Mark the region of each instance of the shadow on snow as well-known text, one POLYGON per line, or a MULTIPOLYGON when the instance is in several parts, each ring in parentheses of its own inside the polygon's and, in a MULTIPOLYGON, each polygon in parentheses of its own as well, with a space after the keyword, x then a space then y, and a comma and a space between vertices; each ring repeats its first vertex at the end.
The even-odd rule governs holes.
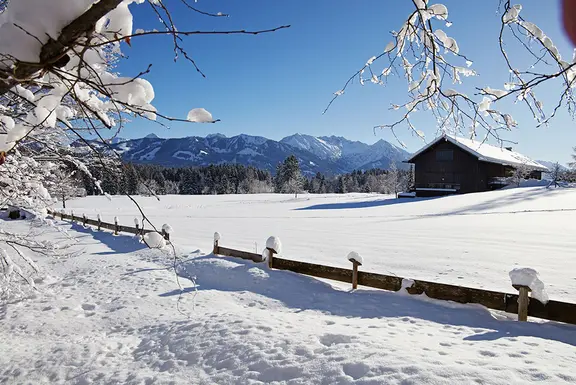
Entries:
POLYGON ((314 205, 306 207, 295 209, 296 211, 315 210, 327 210, 350 209, 368 208, 393 205, 407 203, 416 202, 426 200, 434 199, 438 199, 440 197, 435 197, 433 198, 391 198, 375 200, 368 200, 340 202, 321 204, 314 205))
MULTIPOLYGON (((213 290, 235 292, 252 292, 279 301, 296 312, 312 310, 344 317, 375 318, 388 318, 411 317, 445 325, 462 326, 480 330, 474 330, 475 334, 466 337, 467 340, 493 340, 505 337, 528 336, 557 341, 576 346, 576 327, 552 322, 538 323, 525 323, 495 319, 488 309, 477 305, 464 305, 446 301, 431 300, 424 296, 414 296, 380 290, 359 290, 352 292, 337 290, 328 284, 313 278, 285 271, 269 270, 264 265, 235 259, 210 255, 191 259, 182 263, 179 268, 181 275, 194 275, 197 279, 197 288, 200 292, 204 290, 213 290)), ((162 298, 182 294, 181 289, 159 294, 162 298)), ((187 288, 182 292, 190 292, 197 289, 187 288)))
POLYGON ((138 250, 147 249, 146 245, 140 242, 133 236, 128 236, 124 234, 116 236, 111 232, 103 230, 99 231, 97 229, 90 227, 85 227, 81 224, 77 223, 71 223, 71 229, 79 233, 88 235, 93 237, 93 239, 107 246, 112 251, 108 251, 93 253, 96 255, 109 255, 134 252, 138 250))

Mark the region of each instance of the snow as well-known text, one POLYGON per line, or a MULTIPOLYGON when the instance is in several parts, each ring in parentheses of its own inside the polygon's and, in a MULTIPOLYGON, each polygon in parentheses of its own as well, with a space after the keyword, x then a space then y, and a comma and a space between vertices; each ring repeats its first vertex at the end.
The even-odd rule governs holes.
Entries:
MULTIPOLYGON (((535 161, 519 153, 500 147, 491 145, 486 142, 468 139, 447 134, 438 137, 411 156, 413 158, 425 151, 440 140, 446 140, 473 154, 483 161, 500 164, 515 166, 524 165, 533 169, 543 171, 549 171, 546 167, 535 161)), ((485 97, 488 102, 492 101, 485 97)))
MULTIPOLYGON (((135 197, 151 222, 159 225, 168 220, 177 232, 170 240, 176 244, 193 250, 212 247, 214 231, 225 235, 223 246, 249 251, 254 250, 254 242, 260 244, 272 234, 280 237, 287 249, 282 252, 285 258, 349 268, 351 264, 343 258, 351 249, 364 256, 363 270, 418 279, 513 293, 507 273, 514 267, 529 266, 539 271, 552 299, 576 302, 576 280, 571 272, 576 271, 576 261, 571 257, 576 249, 576 223, 573 219, 576 208, 576 189, 564 188, 527 187, 431 199, 420 198, 402 199, 376 194, 316 195, 310 194, 296 200, 293 195, 268 194, 201 196, 160 196, 160 202, 153 197, 135 197)), ((120 217, 120 223, 129 223, 140 214, 127 197, 115 196, 110 202, 100 195, 67 201, 67 206, 94 218, 98 212, 105 218, 120 217)))
POLYGON ((237 152, 238 155, 259 156, 263 156, 263 154, 256 151, 250 148, 245 148, 237 152))
POLYGON ((187 117, 187 120, 191 122, 202 123, 213 123, 214 121, 212 114, 203 108, 197 108, 190 110, 187 117))
POLYGON ((134 218, 134 222, 135 226, 139 226, 140 224, 140 222, 138 218, 134 218))
POLYGON ((189 151, 177 151, 171 156, 178 159, 188 160, 191 160, 196 159, 196 155, 189 151))
MULTIPOLYGON (((61 29, 78 16, 87 10, 94 0, 54 0, 50 1, 42 0, 20 0, 13 2, 0 15, 0 52, 22 61, 33 62, 38 62, 41 46, 51 37, 56 39, 61 29)), ((2 62, 1 66, 7 66, 7 62, 2 62)))
POLYGON ((357 252, 353 251, 349 253, 347 257, 348 261, 355 261, 359 263, 361 266, 364 262, 363 263, 363 259, 357 252))
POLYGON ((539 278, 539 273, 535 270, 531 268, 516 268, 509 272, 509 275, 513 285, 518 286, 526 286, 530 288, 532 292, 532 297, 545 304, 547 303, 549 299, 547 294, 545 290, 544 284, 539 278))
POLYGON ((148 247, 160 249, 166 246, 166 242, 164 238, 160 233, 156 232, 148 232, 150 233, 146 233, 143 237, 143 240, 148 247))
MULTIPOLYGON (((390 292, 335 287, 306 276, 266 269, 264 265, 242 260, 203 254, 197 246, 210 248, 194 236, 195 247, 184 245, 177 251, 186 258, 177 266, 183 290, 179 288, 172 270, 173 259, 166 251, 145 248, 130 236, 115 236, 76 225, 64 224, 75 237, 71 251, 82 251, 73 257, 57 259, 40 255, 35 257, 43 274, 36 278, 37 291, 27 298, 2 304, 0 321, 0 352, 0 383, 67 384, 305 384, 452 384, 456 383, 511 384, 549 383, 570 384, 576 381, 573 371, 576 338, 575 327, 553 323, 522 323, 477 306, 467 306, 390 292), (196 286, 186 277, 195 278, 196 286)), ((265 201, 260 197, 234 197, 237 206, 250 206, 264 216, 273 205, 290 210, 298 202, 286 203, 286 197, 265 195, 265 201)), ((316 250, 331 244, 310 237, 304 246, 316 250)), ((207 199, 204 203, 222 206, 232 197, 198 197, 207 199)), ((366 201, 367 196, 343 196, 340 202, 366 201)), ((46 238, 66 239, 62 233, 49 229, 46 238)), ((28 230, 26 221, 17 221, 13 226, 24 232, 28 230)), ((452 234, 449 228, 442 231, 458 243, 459 233, 452 234)), ((321 196, 314 203, 335 201, 335 197, 321 196)), ((80 199, 73 204, 97 203, 97 199, 80 199)), ((222 228, 238 226, 238 219, 230 226, 225 226, 227 220, 219 219, 222 228)), ((357 241, 363 232, 347 235, 357 241)), ((205 233, 212 225, 199 222, 205 233)), ((316 226, 315 235, 321 238, 322 227, 316 226)), ((412 253, 403 258, 413 260, 418 253, 412 253)), ((256 227, 269 227, 251 219, 256 227)), ((299 217, 300 224, 314 220, 299 217)), ((222 216, 228 210, 216 211, 222 216)), ((240 210, 239 215, 251 212, 240 210)), ((473 265, 468 271, 475 274, 473 265)))
POLYGON ((162 230, 167 234, 173 234, 174 232, 173 228, 169 224, 165 224, 162 226, 162 230))
POLYGON ((157 153, 161 148, 159 145, 158 147, 156 147, 145 154, 144 155, 140 155, 139 158, 141 160, 153 160, 157 153))
POLYGON ((282 244, 279 238, 275 236, 271 236, 267 239, 266 243, 266 247, 267 249, 271 249, 273 250, 278 254, 282 253, 282 244))
POLYGON ((221 234, 219 232, 215 232, 214 235, 214 241, 216 242, 220 240, 221 238, 221 234))

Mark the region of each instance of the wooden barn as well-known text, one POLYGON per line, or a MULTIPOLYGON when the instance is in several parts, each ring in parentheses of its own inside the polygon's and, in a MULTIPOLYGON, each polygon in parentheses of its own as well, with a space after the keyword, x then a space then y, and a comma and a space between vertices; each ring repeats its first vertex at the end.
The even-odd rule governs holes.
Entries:
POLYGON ((500 188, 507 184, 507 179, 513 175, 516 169, 521 168, 529 174, 529 178, 541 179, 542 172, 549 171, 546 167, 517 152, 512 151, 512 147, 503 148, 472 140, 445 134, 431 142, 418 151, 406 162, 414 164, 415 170, 415 190, 417 196, 432 196, 476 192, 487 191, 500 188))

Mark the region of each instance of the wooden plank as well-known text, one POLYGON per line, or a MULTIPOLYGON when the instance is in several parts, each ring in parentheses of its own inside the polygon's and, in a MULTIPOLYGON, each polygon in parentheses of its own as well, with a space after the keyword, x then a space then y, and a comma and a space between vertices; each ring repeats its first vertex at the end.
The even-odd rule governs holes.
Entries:
POLYGON ((358 281, 359 285, 371 287, 391 291, 397 291, 401 289, 402 283, 402 278, 393 276, 390 276, 374 273, 359 271, 358 274, 358 281))
MULTIPOLYGON (((554 321, 572 324, 576 324, 576 304, 551 300, 545 305, 535 299, 531 299, 528 306, 528 316, 538 318, 554 321)), ((509 313, 518 314, 518 309, 519 305, 518 302, 519 296, 515 294, 506 294, 506 307, 505 311, 509 313)))
MULTIPOLYGON (((509 313, 518 314, 518 295, 506 293, 417 280, 414 280, 414 285, 406 290, 410 294, 420 294, 425 293, 429 298, 452 301, 464 304, 471 303, 479 304, 494 310, 504 311, 509 313)), ((304 262, 292 261, 275 257, 273 263, 273 268, 281 270, 287 270, 306 275, 348 283, 352 280, 352 270, 313 264, 304 262)), ((545 305, 536 300, 531 300, 528 307, 528 316, 576 325, 576 304, 554 301, 550 301, 545 305)), ((358 271, 358 285, 393 291, 401 290, 403 278, 399 277, 358 271)))
POLYGON ((305 262, 287 260, 279 257, 274 257, 272 268, 280 270, 287 270, 301 274, 343 282, 350 283, 352 280, 352 271, 347 269, 313 264, 305 262))
POLYGON ((485 290, 431 282, 415 280, 413 286, 406 290, 411 294, 420 294, 424 293, 430 298, 442 300, 448 300, 464 304, 469 303, 476 303, 492 309, 505 311, 506 307, 505 297, 505 293, 491 291, 485 290))
POLYGON ((259 254, 248 252, 218 246, 218 255, 219 255, 242 258, 242 259, 251 260, 255 262, 262 262, 262 256, 259 254))

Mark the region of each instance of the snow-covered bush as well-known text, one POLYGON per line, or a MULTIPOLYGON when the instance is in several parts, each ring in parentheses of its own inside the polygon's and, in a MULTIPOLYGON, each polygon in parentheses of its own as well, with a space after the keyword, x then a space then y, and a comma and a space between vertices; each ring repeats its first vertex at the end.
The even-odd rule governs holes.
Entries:
POLYGON ((279 255, 282 251, 282 244, 279 238, 275 236, 272 236, 267 239, 266 244, 266 248, 269 249, 267 248, 274 250, 279 255))
POLYGON ((546 291, 544 283, 539 279, 539 273, 535 270, 531 268, 516 268, 509 272, 509 275, 513 286, 525 286, 530 288, 532 292, 532 297, 545 304, 550 300, 546 291))
POLYGON ((143 236, 143 240, 146 245, 150 248, 156 248, 160 249, 165 247, 166 245, 166 241, 162 235, 160 233, 156 232, 149 232, 143 236))

